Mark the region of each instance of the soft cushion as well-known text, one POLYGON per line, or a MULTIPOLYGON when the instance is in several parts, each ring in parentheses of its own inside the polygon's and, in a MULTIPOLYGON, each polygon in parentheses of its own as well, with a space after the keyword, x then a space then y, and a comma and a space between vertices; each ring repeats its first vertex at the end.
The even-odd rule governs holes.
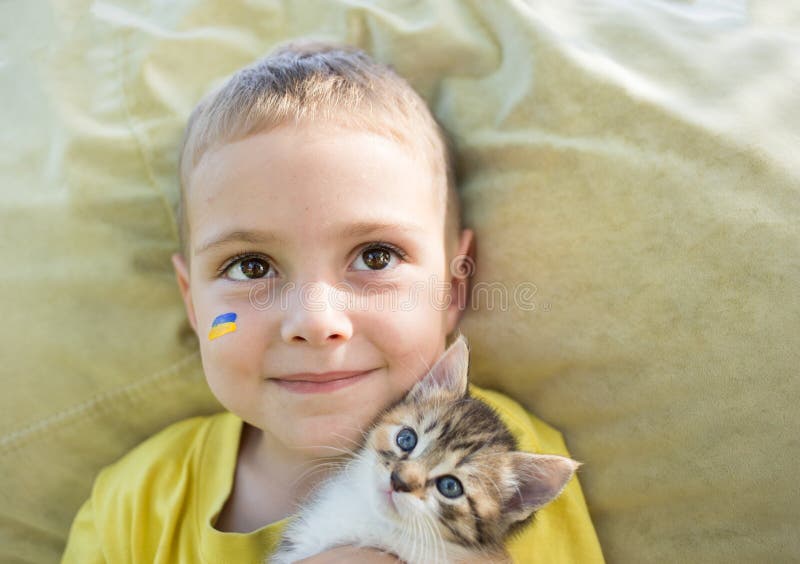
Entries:
POLYGON ((176 249, 177 149, 188 113, 206 90, 287 38, 305 35, 354 43, 398 69, 426 99, 456 141, 466 221, 478 233, 476 290, 462 327, 472 347, 475 382, 505 391, 563 433, 574 457, 584 462, 580 479, 609 562, 749 562, 790 560, 800 552, 796 531, 800 502, 796 477, 800 350, 800 194, 799 17, 774 2, 581 2, 375 1, 254 2, 113 0, 67 4, 11 0, 0 5, 0 150, 3 367, 0 378, 0 561, 56 562, 72 519, 99 469, 176 419, 220 410, 204 383, 195 335, 189 328, 168 257, 176 249))

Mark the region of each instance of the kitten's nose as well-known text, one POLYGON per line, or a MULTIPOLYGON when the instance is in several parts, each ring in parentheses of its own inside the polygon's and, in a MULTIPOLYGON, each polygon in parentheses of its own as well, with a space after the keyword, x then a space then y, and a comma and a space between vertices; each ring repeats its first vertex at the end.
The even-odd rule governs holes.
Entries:
POLYGON ((392 489, 399 492, 410 492, 411 490, 410 486, 404 481, 400 477, 397 471, 392 471, 390 478, 392 489))

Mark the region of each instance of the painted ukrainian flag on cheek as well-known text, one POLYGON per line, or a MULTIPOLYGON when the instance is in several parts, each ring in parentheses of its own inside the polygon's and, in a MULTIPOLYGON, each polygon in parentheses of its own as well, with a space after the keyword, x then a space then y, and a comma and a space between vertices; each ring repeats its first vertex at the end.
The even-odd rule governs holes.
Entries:
POLYGON ((208 338, 212 340, 225 334, 235 331, 237 327, 235 322, 237 317, 236 313, 231 312, 229 313, 221 314, 214 319, 208 338))

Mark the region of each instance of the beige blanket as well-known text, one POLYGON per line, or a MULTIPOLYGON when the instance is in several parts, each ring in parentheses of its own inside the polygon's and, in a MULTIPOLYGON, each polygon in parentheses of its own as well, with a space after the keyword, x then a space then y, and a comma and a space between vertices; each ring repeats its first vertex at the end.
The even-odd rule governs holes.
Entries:
POLYGON ((196 343, 185 316, 168 257, 178 246, 175 222, 177 144, 190 109, 208 87, 289 37, 301 35, 352 42, 394 66, 422 93, 456 140, 467 223, 478 232, 477 294, 462 328, 472 342, 477 383, 502 389, 564 433, 573 455, 583 462, 582 483, 608 562, 787 562, 800 558, 800 489, 797 484, 800 324, 800 18, 792 3, 695 1, 327 1, 241 2, 186 0, 178 2, 9 0, 0 3, 0 279, 2 364, 0 379, 0 562, 57 562, 74 512, 87 496, 96 471, 172 421, 220 409, 204 384, 196 343))

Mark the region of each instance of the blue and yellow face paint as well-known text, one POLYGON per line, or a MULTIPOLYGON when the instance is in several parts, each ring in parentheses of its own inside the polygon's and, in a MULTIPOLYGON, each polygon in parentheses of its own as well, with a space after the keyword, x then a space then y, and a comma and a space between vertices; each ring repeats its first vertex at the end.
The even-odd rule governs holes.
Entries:
POLYGON ((229 313, 221 314, 214 319, 211 329, 209 333, 208 339, 212 340, 225 334, 235 331, 237 327, 235 322, 237 317, 236 313, 231 312, 229 313))

